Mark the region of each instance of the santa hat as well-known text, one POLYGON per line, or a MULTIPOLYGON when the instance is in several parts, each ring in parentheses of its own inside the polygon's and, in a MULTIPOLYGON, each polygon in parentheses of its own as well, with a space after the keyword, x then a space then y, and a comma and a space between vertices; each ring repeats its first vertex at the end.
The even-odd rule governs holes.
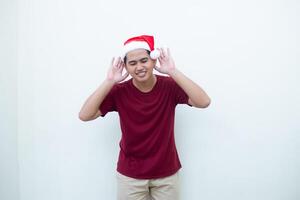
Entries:
POLYGON ((160 56, 160 52, 158 50, 154 49, 154 38, 153 36, 145 35, 140 35, 142 36, 138 36, 130 38, 126 41, 124 42, 123 51, 123 58, 125 57, 127 53, 133 50, 138 49, 145 49, 150 51, 150 56, 152 59, 156 59, 160 56))

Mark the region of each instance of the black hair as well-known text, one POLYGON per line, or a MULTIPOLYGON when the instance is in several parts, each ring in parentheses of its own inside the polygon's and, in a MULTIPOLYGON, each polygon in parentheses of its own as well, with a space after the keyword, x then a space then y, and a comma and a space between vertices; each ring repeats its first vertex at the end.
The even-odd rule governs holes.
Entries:
MULTIPOLYGON (((127 58, 126 54, 123 60, 125 65, 126 65, 127 58)), ((149 55, 149 57, 151 52, 150 51, 145 49, 149 55)))

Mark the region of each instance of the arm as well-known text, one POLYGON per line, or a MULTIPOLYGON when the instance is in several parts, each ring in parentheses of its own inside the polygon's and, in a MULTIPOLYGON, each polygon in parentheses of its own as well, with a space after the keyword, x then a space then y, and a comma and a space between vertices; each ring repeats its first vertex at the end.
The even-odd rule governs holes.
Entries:
POLYGON ((114 82, 106 79, 88 98, 85 102, 80 111, 79 116, 80 120, 85 121, 89 121, 97 118, 102 114, 99 109, 99 107, 106 96, 114 85, 114 82))
POLYGON ((83 121, 89 121, 97 118, 102 114, 100 110, 99 111, 99 107, 109 92, 115 84, 124 80, 128 75, 128 73, 122 74, 124 68, 124 64, 121 59, 122 58, 118 58, 115 62, 115 58, 113 58, 107 77, 103 82, 88 98, 85 102, 81 109, 79 113, 79 119, 83 121))
POLYGON ((164 49, 159 49, 160 51, 160 57, 158 58, 160 63, 160 67, 155 67, 156 70, 162 73, 168 74, 185 92, 188 96, 189 98, 188 103, 193 106, 199 108, 204 108, 208 107, 211 101, 210 99, 203 89, 198 85, 187 77, 175 67, 175 64, 170 54, 170 52, 168 48, 166 52, 164 49))

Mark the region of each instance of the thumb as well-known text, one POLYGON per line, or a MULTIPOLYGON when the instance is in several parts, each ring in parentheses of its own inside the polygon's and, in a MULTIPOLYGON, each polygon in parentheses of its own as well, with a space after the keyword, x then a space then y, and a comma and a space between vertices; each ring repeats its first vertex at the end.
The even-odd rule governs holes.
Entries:
POLYGON ((161 73, 162 72, 160 68, 157 66, 155 66, 154 69, 161 73))
POLYGON ((124 80, 128 77, 129 73, 127 72, 122 76, 121 80, 123 81, 124 80))

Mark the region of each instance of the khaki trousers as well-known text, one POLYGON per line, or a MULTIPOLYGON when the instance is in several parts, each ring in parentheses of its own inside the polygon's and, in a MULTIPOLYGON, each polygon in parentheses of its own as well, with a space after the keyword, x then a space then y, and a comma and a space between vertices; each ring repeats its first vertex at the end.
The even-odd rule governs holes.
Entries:
POLYGON ((118 171, 116 175, 117 179, 117 200, 179 200, 179 172, 167 177, 155 179, 136 179, 120 174, 118 171))

